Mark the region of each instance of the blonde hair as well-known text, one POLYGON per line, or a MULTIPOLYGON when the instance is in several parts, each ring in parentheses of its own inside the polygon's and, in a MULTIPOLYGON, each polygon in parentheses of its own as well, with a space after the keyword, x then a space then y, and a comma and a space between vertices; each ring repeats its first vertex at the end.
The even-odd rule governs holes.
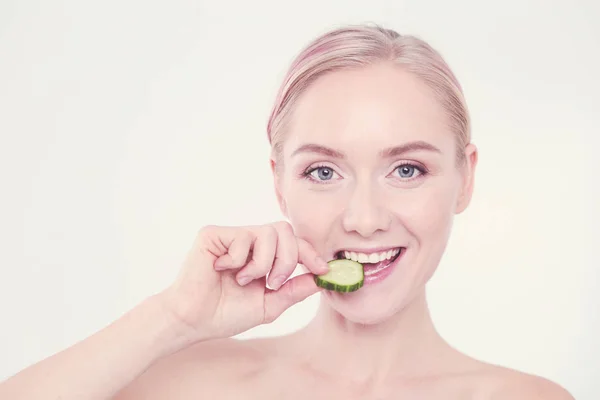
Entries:
POLYGON ((400 34, 393 30, 376 25, 349 25, 328 32, 320 36, 306 46, 294 60, 290 66, 277 95, 267 126, 267 134, 275 154, 280 154, 283 137, 288 127, 295 103, 310 84, 322 75, 342 69, 363 67, 380 62, 391 62, 402 67, 424 81, 431 89, 436 99, 446 111, 449 118, 449 127, 457 137, 457 158, 460 162, 464 157, 464 149, 471 139, 469 114, 460 84, 440 54, 424 41, 414 36, 400 34))

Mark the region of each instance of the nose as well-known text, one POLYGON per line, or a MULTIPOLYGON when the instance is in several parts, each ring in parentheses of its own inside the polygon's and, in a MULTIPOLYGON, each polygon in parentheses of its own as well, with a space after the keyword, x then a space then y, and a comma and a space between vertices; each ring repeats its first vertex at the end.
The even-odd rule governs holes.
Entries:
POLYGON ((366 238, 371 236, 378 231, 386 231, 390 228, 391 220, 391 213, 383 206, 384 202, 380 195, 369 185, 363 185, 360 187, 356 187, 350 196, 343 217, 343 227, 348 232, 355 232, 366 238))

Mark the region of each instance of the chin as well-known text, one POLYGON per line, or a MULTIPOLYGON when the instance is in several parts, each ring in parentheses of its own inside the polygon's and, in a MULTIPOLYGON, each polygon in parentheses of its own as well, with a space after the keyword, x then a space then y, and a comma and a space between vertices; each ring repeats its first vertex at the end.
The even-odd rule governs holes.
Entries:
POLYGON ((349 322, 366 325, 374 325, 383 323, 393 318, 399 313, 410 305, 417 296, 424 291, 425 285, 435 269, 435 263, 421 263, 410 258, 402 259, 402 256, 392 264, 388 271, 384 271, 378 275, 379 279, 365 280, 364 286, 355 292, 347 293, 324 292, 324 298, 332 309, 349 322), (423 268, 429 272, 423 274, 423 268))
POLYGON ((405 307, 408 302, 408 298, 402 294, 402 290, 394 291, 385 290, 379 291, 366 286, 357 291, 352 293, 343 294, 332 292, 325 293, 326 300, 333 309, 342 317, 350 322, 366 325, 374 325, 382 323, 392 318, 405 307))

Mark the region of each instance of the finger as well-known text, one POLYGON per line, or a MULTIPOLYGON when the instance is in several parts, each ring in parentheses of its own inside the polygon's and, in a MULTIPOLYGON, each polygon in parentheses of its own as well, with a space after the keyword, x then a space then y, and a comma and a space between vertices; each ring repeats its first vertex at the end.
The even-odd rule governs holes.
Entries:
POLYGON ((298 263, 298 244, 292 228, 288 223, 273 224, 278 234, 278 241, 276 251, 274 264, 269 275, 269 286, 275 289, 279 289, 282 285, 290 276, 294 271, 298 263))
POLYGON ((252 254, 252 258, 244 268, 238 272, 236 278, 239 284, 243 286, 255 279, 265 277, 271 269, 274 261, 278 239, 277 231, 271 226, 268 225, 260 228, 256 234, 256 238, 253 244, 252 254))
POLYGON ((310 296, 324 290, 317 286, 315 282, 313 274, 303 274, 288 280, 279 290, 268 290, 265 295, 265 323, 273 322, 276 319, 286 310, 293 305, 305 299, 310 296))
POLYGON ((302 239, 298 238, 298 262, 304 265, 308 270, 314 274, 319 275, 327 273, 329 271, 329 267, 327 263, 319 256, 314 248, 309 243, 302 239))
POLYGON ((238 228, 233 228, 236 230, 232 236, 225 235, 219 238, 227 249, 225 254, 224 254, 215 261, 214 266, 215 270, 236 269, 241 268, 247 264, 251 254, 251 250, 255 237, 250 231, 238 228))

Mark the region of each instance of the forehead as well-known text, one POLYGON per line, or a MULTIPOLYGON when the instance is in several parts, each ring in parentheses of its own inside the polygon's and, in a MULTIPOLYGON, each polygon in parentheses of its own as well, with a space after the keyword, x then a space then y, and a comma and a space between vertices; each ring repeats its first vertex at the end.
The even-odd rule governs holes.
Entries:
POLYGON ((290 144, 289 148, 309 142, 341 147, 346 144, 356 146, 374 145, 387 146, 415 140, 422 140, 434 143, 441 148, 452 146, 454 142, 452 134, 448 126, 446 114, 428 86, 419 78, 398 66, 387 64, 380 64, 357 69, 338 71, 320 77, 302 94, 294 110, 286 142, 290 144))

